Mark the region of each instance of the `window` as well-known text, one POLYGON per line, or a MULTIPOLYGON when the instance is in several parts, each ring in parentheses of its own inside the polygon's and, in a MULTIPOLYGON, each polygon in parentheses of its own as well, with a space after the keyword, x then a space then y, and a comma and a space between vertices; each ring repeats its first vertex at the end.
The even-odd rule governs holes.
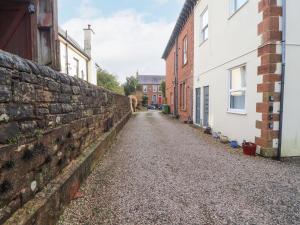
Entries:
POLYGON ((230 88, 229 92, 230 104, 229 111, 238 112, 244 113, 245 111, 246 90, 246 67, 244 66, 240 66, 242 67, 235 68, 231 70, 230 71, 230 88))
POLYGON ((230 15, 232 15, 240 9, 248 0, 230 0, 230 15))
POLYGON ((161 85, 158 85, 158 88, 159 92, 163 92, 162 91, 161 85))
POLYGON ((146 93, 147 93, 147 85, 143 85, 143 92, 146 93))
POLYGON ((187 109, 186 108, 186 85, 184 81, 181 85, 180 83, 180 108, 183 110, 187 109))
POLYGON ((183 41, 183 65, 185 65, 186 64, 188 60, 187 56, 188 50, 188 40, 186 35, 183 41))
POLYGON ((157 92, 157 85, 153 85, 153 92, 157 92))
POLYGON ((202 14, 200 19, 201 21, 201 32, 200 43, 201 43, 207 40, 208 38, 208 9, 206 9, 202 14))
POLYGON ((79 75, 79 60, 75 58, 74 59, 74 63, 75 71, 75 75, 74 73, 75 77, 77 77, 78 79, 79 75))

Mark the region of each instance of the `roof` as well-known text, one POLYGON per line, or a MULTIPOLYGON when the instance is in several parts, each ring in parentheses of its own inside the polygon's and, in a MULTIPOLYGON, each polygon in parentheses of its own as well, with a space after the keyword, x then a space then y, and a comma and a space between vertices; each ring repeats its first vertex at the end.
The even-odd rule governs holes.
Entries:
POLYGON ((91 58, 85 51, 72 37, 68 35, 67 31, 63 30, 60 26, 58 29, 58 31, 59 35, 66 41, 82 54, 89 59, 91 59, 91 58))
POLYGON ((154 85, 158 84, 157 85, 161 84, 162 81, 165 81, 165 76, 159 75, 139 75, 137 76, 138 82, 141 85, 154 85))
POLYGON ((179 16, 170 38, 163 54, 162 58, 165 59, 166 59, 169 54, 169 53, 181 31, 186 23, 194 8, 194 7, 198 1, 199 0, 186 0, 179 16))

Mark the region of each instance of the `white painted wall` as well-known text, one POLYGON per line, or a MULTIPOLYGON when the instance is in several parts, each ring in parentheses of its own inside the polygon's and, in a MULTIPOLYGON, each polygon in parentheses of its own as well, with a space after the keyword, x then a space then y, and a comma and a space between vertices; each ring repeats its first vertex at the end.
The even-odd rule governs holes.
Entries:
POLYGON ((287 38, 286 61, 285 90, 284 98, 283 119, 282 157, 289 156, 300 156, 300 99, 299 101, 300 94, 300 90, 299 86, 300 82, 300 29, 299 25, 300 17, 299 11, 300 7, 300 0, 287 0, 287 38))
POLYGON ((69 72, 68 70, 70 76, 76 76, 76 68, 75 57, 79 62, 79 75, 78 77, 84 80, 87 80, 87 65, 88 61, 87 57, 84 56, 77 50, 70 45, 68 43, 68 47, 66 46, 65 41, 61 40, 60 42, 61 60, 61 72, 66 73, 67 73, 67 64, 66 66, 67 56, 68 58, 68 66, 69 72), (68 48, 68 55, 66 52, 66 48, 68 48))
MULTIPOLYGON (((203 119, 203 86, 210 86, 210 117, 209 122, 214 131, 221 132, 232 140, 237 140, 241 143, 244 140, 255 142, 255 136, 260 136, 259 130, 255 128, 257 120, 261 120, 261 114, 256 113, 256 103, 262 101, 262 95, 257 93, 257 85, 261 79, 257 74, 257 68, 260 62, 257 56, 257 49, 260 44, 260 39, 257 34, 257 25, 262 20, 260 14, 258 14, 258 4, 257 0, 250 0, 237 12, 233 16, 229 17, 229 1, 209 0, 202 0, 195 6, 195 30, 194 83, 194 93, 196 88, 201 87, 202 91, 201 96, 201 119, 203 119), (229 104, 229 69, 243 64, 246 64, 246 80, 247 84, 246 101, 246 114, 234 114, 228 112, 229 104), (200 45, 200 16, 207 6, 209 13, 209 39, 200 45)), ((194 99, 194 122, 196 118, 195 111, 195 96, 194 99)))

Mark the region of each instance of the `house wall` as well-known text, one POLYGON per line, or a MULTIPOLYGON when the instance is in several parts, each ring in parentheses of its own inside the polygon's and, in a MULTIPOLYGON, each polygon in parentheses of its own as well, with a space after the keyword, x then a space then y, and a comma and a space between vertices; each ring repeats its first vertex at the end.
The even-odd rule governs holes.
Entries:
POLYGON ((179 35, 178 40, 178 84, 179 88, 181 84, 185 82, 186 89, 185 91, 186 93, 186 97, 185 101, 186 101, 185 107, 182 107, 180 101, 180 87, 178 90, 178 104, 179 116, 180 120, 185 121, 192 120, 192 116, 193 88, 193 78, 194 56, 194 15, 192 12, 188 19, 179 35), (187 36, 188 44, 187 58, 187 62, 188 63, 184 64, 184 56, 183 52, 184 40, 187 36))
POLYGON ((170 51, 170 52, 166 59, 166 97, 167 103, 170 107, 171 114, 172 113, 174 113, 174 90, 175 72, 175 44, 170 51))
MULTIPOLYGON (((201 88, 201 120, 203 120, 203 86, 210 86, 209 124, 214 131, 222 132, 222 134, 227 136, 231 139, 236 140, 240 143, 244 140, 254 142, 257 135, 259 135, 259 131, 256 127, 256 121, 261 119, 261 115, 256 112, 256 103, 260 101, 262 95, 257 93, 257 85, 261 78, 257 76, 257 68, 260 62, 257 56, 257 49, 260 44, 260 38, 257 34, 257 26, 261 20, 261 16, 258 12, 258 2, 254 0, 250 0, 231 17, 229 13, 229 1, 209 0, 201 0, 196 6, 194 10, 194 36, 195 40, 194 73, 194 97, 195 95, 195 88, 201 88), (244 64, 246 65, 246 81, 247 85, 246 96, 246 112, 243 114, 236 114, 228 112, 229 106, 229 70, 235 67, 244 64), (208 6, 209 22, 209 36, 207 41, 200 43, 200 16, 208 6)), ((196 118, 195 107, 196 99, 194 98, 193 116, 195 122, 196 118)))
POLYGON ((76 64, 74 58, 76 58, 79 62, 79 75, 78 77, 82 79, 87 81, 87 63, 89 63, 88 59, 84 56, 77 51, 79 50, 77 50, 70 45, 68 43, 68 47, 66 46, 66 42, 64 40, 60 39, 61 65, 61 72, 63 73, 67 73, 67 68, 66 61, 68 56, 68 66, 69 72, 68 70, 68 75, 76 77, 76 64), (68 54, 66 53, 66 48, 69 48, 68 49, 68 54))
POLYGON ((300 5, 300 1, 296 0, 287 0, 287 28, 286 41, 287 45, 286 52, 286 64, 285 87, 283 115, 283 121, 282 154, 283 157, 288 156, 300 156, 300 120, 299 116, 300 106, 298 103, 300 94, 299 86, 300 80, 300 65, 299 61, 300 57, 300 32, 299 25, 300 17, 299 13, 300 5))
MULTIPOLYGON (((146 85, 147 87, 147 92, 143 92, 144 95, 147 95, 148 99, 148 105, 157 104, 159 103, 159 96, 161 96, 162 100, 162 104, 163 102, 163 100, 162 93, 163 92, 159 91, 159 86, 161 86, 156 84, 155 86, 157 86, 157 90, 155 93, 153 90, 153 86, 152 84, 150 85, 146 85), (156 103, 152 101, 152 98, 155 94, 156 96, 157 101, 156 103)), ((141 85, 143 89, 143 87, 145 85, 141 85)))

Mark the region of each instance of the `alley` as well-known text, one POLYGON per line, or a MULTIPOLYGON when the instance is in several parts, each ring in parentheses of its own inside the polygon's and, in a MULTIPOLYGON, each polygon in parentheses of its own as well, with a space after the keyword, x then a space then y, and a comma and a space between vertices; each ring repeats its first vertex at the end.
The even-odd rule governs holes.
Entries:
POLYGON ((196 129, 156 112, 149 112, 135 114, 119 135, 116 143, 101 160, 96 168, 86 181, 81 190, 83 197, 73 201, 65 211, 60 220, 59 225, 83 225, 96 224, 145 225, 149 224, 200 225, 229 224, 244 225, 248 224, 263 225, 293 225, 300 224, 300 167, 292 163, 282 163, 259 157, 250 157, 229 151, 222 144, 216 143, 210 138, 202 134, 196 129))

